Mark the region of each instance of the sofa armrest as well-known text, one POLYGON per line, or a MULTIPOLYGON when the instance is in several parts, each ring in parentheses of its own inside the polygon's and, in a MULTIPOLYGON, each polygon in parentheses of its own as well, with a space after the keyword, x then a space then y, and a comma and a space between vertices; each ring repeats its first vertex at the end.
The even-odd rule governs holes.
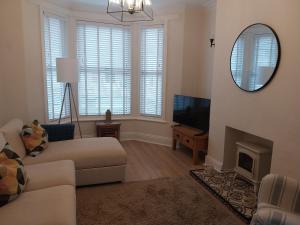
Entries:
POLYGON ((52 142, 61 141, 74 139, 74 135, 75 125, 73 124, 48 124, 46 125, 42 125, 42 126, 46 131, 48 134, 48 138, 49 142, 52 142))
POLYGON ((285 211, 295 213, 300 213, 300 191, 298 187, 300 187, 299 181, 288 177, 271 174, 264 177, 261 183, 258 196, 258 207, 266 203, 277 207, 285 211))
POLYGON ((253 217, 251 223, 251 225, 273 225, 277 224, 284 225, 299 225, 300 223, 300 217, 299 215, 280 210, 281 209, 269 208, 261 208, 263 209, 259 209, 253 217))

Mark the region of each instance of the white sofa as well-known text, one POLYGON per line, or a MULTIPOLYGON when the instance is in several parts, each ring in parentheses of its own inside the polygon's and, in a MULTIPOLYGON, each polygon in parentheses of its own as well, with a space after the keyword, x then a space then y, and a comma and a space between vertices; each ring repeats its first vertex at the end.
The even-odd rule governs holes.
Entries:
POLYGON ((104 183, 121 181, 125 178, 126 157, 126 153, 118 141, 112 138, 100 138, 80 139, 49 143, 49 148, 36 157, 26 156, 25 151, 20 135, 23 124, 21 120, 15 118, 0 129, 0 148, 2 149, 7 142, 10 144, 15 151, 23 160, 27 174, 29 179, 26 185, 25 191, 15 200, 0 208, 0 225, 76 225, 76 185, 87 185, 104 183))
POLYGON ((24 193, 23 193, 15 200, 0 208, 0 224, 5 225, 76 225, 76 204, 75 181, 75 169, 73 161, 69 160, 70 161, 60 161, 34 165, 30 166, 25 166, 29 179, 24 193))
POLYGON ((75 164, 76 174, 76 182, 77 186, 97 184, 114 182, 123 181, 125 177, 125 171, 127 160, 127 156, 119 141, 113 138, 95 138, 77 139, 65 141, 51 142, 46 150, 36 157, 26 156, 25 148, 20 137, 20 133, 24 123, 20 119, 15 119, 0 128, 0 133, 3 133, 6 140, 23 160, 25 165, 31 165, 61 160, 73 160, 75 164))

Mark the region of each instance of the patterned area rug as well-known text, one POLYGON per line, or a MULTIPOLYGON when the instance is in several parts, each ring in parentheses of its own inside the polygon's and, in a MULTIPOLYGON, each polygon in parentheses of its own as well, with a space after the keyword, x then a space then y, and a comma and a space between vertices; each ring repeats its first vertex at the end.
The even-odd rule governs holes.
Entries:
POLYGON ((249 224, 253 215, 256 211, 257 199, 256 195, 253 189, 253 185, 244 180, 243 180, 238 177, 234 180, 235 172, 219 172, 210 167, 205 167, 204 169, 194 170, 191 171, 191 175, 201 184, 205 187, 216 196, 226 205, 233 210, 242 218, 249 224))

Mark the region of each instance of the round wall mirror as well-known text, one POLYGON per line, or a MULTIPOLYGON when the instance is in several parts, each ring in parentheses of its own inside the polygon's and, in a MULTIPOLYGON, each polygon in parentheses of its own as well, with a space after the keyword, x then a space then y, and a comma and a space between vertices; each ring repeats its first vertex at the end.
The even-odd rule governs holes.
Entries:
POLYGON ((235 42, 231 54, 231 73, 234 81, 238 87, 245 91, 254 92, 262 89, 271 81, 277 70, 280 59, 280 43, 277 35, 272 28, 264 24, 253 24, 242 31, 235 42))

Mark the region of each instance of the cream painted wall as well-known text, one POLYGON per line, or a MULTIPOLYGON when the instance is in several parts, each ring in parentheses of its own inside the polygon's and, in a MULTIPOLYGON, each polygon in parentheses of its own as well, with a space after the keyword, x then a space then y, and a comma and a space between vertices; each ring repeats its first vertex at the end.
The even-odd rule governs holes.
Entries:
POLYGON ((214 70, 212 89, 212 97, 211 122, 208 156, 208 161, 218 163, 226 168, 226 159, 224 162, 224 151, 225 125, 274 141, 271 172, 294 177, 300 179, 299 163, 300 157, 300 76, 299 77, 300 69, 300 28, 299 24, 300 18, 300 0, 288 0, 284 1, 280 0, 228 0, 226 1, 218 1, 217 6, 216 29, 216 42, 214 70), (270 85, 260 92, 254 93, 247 93, 240 90, 233 82, 230 73, 229 64, 231 49, 236 38, 243 29, 249 25, 258 22, 266 23, 275 29, 281 42, 282 52, 281 62, 277 73, 270 85))
POLYGON ((198 92, 198 96, 205 98, 211 98, 211 90, 213 74, 214 58, 215 47, 210 47, 210 42, 208 41, 212 38, 215 38, 215 34, 216 14, 216 9, 215 5, 210 6, 212 7, 206 7, 204 11, 204 27, 203 31, 204 35, 204 45, 202 51, 204 56, 201 62, 202 67, 202 71, 201 78, 199 83, 198 92))
POLYGON ((40 15, 40 8, 37 4, 33 4, 28 0, 22 0, 23 18, 23 29, 25 57, 24 56, 25 68, 25 77, 26 77, 24 85, 26 88, 27 94, 27 98, 26 102, 28 109, 26 118, 28 122, 34 119, 39 119, 37 120, 45 122, 44 88, 44 79, 43 70, 42 49, 41 32, 40 15))
POLYGON ((183 66, 182 94, 187 95, 206 98, 210 98, 211 94, 211 86, 213 62, 213 58, 214 48, 210 48, 209 39, 214 36, 215 22, 215 7, 205 7, 194 5, 187 5, 185 12, 184 41, 183 66))
POLYGON ((22 9, 21 0, 7 0, 5 1, 1 1, 0 14, 0 28, 1 32, 0 39, 0 67, 1 99, 0 97, 1 104, 0 125, 11 118, 18 117, 26 120, 27 108, 25 81, 24 70, 24 50, 23 37, 22 14, 22 9))

